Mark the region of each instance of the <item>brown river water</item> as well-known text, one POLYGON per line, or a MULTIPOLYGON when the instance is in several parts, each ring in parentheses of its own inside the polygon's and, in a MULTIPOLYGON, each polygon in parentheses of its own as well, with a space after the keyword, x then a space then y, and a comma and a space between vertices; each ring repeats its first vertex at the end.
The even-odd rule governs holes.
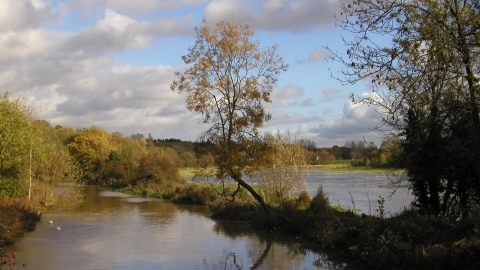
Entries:
POLYGON ((75 210, 44 214, 35 231, 29 233, 15 245, 8 248, 8 252, 16 251, 18 264, 17 269, 183 269, 343 269, 346 264, 329 260, 327 255, 316 246, 301 240, 279 235, 273 232, 254 232, 243 222, 215 222, 208 217, 208 208, 201 206, 177 205, 164 200, 136 198, 106 189, 91 187, 86 187, 85 205, 75 210), (49 223, 50 218, 54 224, 49 223))
MULTIPOLYGON (((203 206, 177 205, 163 200, 137 198, 106 189, 94 187, 85 187, 85 202, 79 209, 44 214, 35 231, 29 233, 7 251, 17 253, 17 269, 186 269, 343 269, 348 264, 334 260, 317 246, 302 240, 280 235, 274 232, 253 232, 245 222, 216 222, 208 217, 208 209, 203 206), (20 265, 26 263, 25 268, 20 265), (54 224, 49 223, 50 218, 54 224)), ((378 196, 388 196, 391 190, 379 187, 389 182, 386 178, 373 175, 331 174, 310 174, 307 178, 310 193, 315 193, 318 185, 322 184, 331 202, 363 212, 373 211, 378 196), (356 202, 352 204, 352 196, 356 202)), ((411 200, 405 190, 398 191, 386 202, 387 210, 393 212, 400 210, 411 200)))

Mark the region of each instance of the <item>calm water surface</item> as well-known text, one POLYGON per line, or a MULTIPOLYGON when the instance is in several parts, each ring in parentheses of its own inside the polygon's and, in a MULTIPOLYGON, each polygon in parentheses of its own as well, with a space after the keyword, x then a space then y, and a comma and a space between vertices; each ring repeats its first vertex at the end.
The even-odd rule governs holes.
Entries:
POLYGON ((391 185, 392 180, 396 180, 398 176, 388 176, 384 174, 356 173, 336 173, 316 172, 307 174, 306 181, 308 185, 308 190, 311 195, 315 195, 320 184, 329 198, 330 203, 342 206, 355 211, 372 215, 376 215, 379 208, 378 200, 382 197, 385 201, 383 206, 386 215, 397 213, 409 206, 413 199, 411 192, 408 188, 391 185))
POLYGON ((343 269, 345 264, 329 260, 327 255, 316 247, 297 239, 286 238, 271 232, 256 233, 250 230, 245 223, 226 223, 216 222, 208 218, 208 211, 206 207, 177 205, 161 200, 136 198, 102 188, 87 187, 85 202, 81 208, 70 211, 52 212, 45 214, 34 232, 29 233, 13 247, 9 247, 9 251, 16 251, 19 263, 27 266, 21 269, 177 269, 343 269), (53 224, 48 223, 49 219, 53 220, 53 224), (57 224, 62 230, 56 230, 57 224))

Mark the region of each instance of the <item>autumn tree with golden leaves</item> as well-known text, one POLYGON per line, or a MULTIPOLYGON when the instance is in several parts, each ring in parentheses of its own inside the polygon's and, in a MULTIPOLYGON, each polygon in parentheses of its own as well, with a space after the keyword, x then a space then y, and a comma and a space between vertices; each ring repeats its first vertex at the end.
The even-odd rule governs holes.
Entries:
POLYGON ((271 102, 270 95, 280 73, 287 70, 288 65, 284 64, 283 59, 277 55, 277 45, 262 50, 258 41, 250 41, 255 36, 249 25, 239 25, 225 21, 220 21, 213 26, 205 18, 201 26, 195 28, 196 40, 194 46, 188 49, 188 54, 182 57, 183 61, 190 66, 182 73, 176 72, 177 79, 171 85, 171 90, 186 95, 187 109, 201 114, 203 122, 211 126, 198 139, 212 145, 215 162, 218 167, 217 179, 232 178, 238 185, 238 190, 242 187, 249 191, 262 206, 269 218, 269 211, 263 199, 244 179, 244 174, 257 168, 264 153, 258 130, 266 122, 271 120, 271 114, 265 111, 263 104, 271 102))

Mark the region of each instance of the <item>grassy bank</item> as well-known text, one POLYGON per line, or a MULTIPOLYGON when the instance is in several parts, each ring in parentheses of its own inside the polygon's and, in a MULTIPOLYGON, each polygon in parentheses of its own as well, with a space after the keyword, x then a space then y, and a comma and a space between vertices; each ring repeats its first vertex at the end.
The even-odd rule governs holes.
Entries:
MULTIPOLYGON (((358 215, 349 211, 341 211, 330 206, 322 191, 307 203, 305 198, 299 198, 287 200, 282 203, 271 206, 276 229, 285 233, 317 243, 334 252, 356 269, 477 269, 480 264, 480 219, 479 215, 471 216, 461 221, 449 220, 443 217, 419 215, 415 210, 410 210, 388 218, 382 218, 375 216, 358 215)), ((213 217, 219 219, 250 221, 255 228, 263 229, 265 222, 263 215, 256 206, 248 203, 239 202, 212 208, 213 217)))

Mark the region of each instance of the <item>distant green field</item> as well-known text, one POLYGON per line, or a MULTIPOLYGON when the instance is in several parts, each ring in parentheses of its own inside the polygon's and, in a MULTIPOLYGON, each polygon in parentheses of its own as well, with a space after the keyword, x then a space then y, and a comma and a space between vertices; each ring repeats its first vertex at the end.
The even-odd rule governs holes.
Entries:
MULTIPOLYGON (((185 179, 189 179, 194 177, 196 172, 196 169, 186 168, 184 168, 179 170, 180 177, 181 177, 185 179)), ((215 169, 207 169, 208 173, 211 173, 212 176, 215 172, 215 169)))
MULTIPOLYGON (((350 173, 364 173, 385 174, 393 172, 389 169, 379 168, 357 167, 353 167, 348 165, 340 164, 337 165, 327 165, 311 167, 307 168, 307 172, 327 172, 350 173)), ((185 179, 189 179, 194 177, 195 173, 195 169, 180 169, 180 176, 185 179)), ((397 174, 404 173, 404 170, 398 169, 394 173, 397 174)), ((212 175, 215 173, 215 169, 209 169, 212 175)))
POLYGON ((356 160, 351 160, 347 159, 343 160, 343 159, 341 160, 335 160, 335 163, 334 164, 338 165, 345 164, 349 164, 353 161, 358 161, 356 160))

